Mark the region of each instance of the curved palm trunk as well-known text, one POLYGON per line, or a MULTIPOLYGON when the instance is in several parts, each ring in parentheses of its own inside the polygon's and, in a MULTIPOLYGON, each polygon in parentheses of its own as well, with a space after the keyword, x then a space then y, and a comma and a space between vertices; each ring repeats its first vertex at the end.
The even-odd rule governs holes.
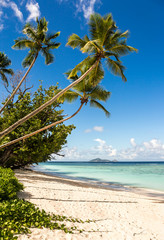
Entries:
POLYGON ((72 115, 64 119, 60 120, 45 127, 31 133, 21 137, 17 139, 11 141, 5 144, 0 146, 0 150, 1 149, 5 147, 9 146, 21 140, 25 140, 25 139, 30 137, 45 130, 47 130, 47 129, 52 127, 58 124, 63 123, 63 122, 68 120, 75 116, 81 109, 84 104, 85 103, 81 103, 81 104, 78 110, 72 115))
POLYGON ((33 66, 38 56, 38 53, 37 53, 30 66, 25 74, 17 86, 14 90, 11 95, 7 100, 4 105, 0 110, 0 114, 2 112, 4 108, 8 105, 9 102, 14 96, 23 82, 27 76, 29 72, 33 66))
POLYGON ((82 76, 57 94, 48 101, 35 110, 29 114, 27 115, 23 118, 19 120, 8 128, 1 132, 0 133, 0 138, 1 138, 6 135, 12 131, 18 126, 25 122, 29 119, 36 115, 37 114, 48 106, 50 105, 68 90, 79 83, 80 82, 96 67, 100 59, 98 59, 82 76))

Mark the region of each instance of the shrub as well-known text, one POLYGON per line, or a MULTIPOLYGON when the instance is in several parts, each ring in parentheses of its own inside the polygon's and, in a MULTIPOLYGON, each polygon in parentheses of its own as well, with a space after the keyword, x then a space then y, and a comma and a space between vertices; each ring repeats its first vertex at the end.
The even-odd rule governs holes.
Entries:
POLYGON ((14 172, 11 169, 7 168, 6 169, 1 167, 0 168, 0 201, 5 200, 13 199, 17 197, 17 192, 24 189, 22 184, 18 182, 18 179, 14 176, 14 172))
MULTIPOLYGON (((21 168, 34 163, 44 162, 51 159, 51 155, 54 153, 57 154, 67 142, 67 137, 72 131, 75 128, 74 125, 69 125, 59 124, 52 127, 31 137, 24 140, 11 145, 0 150, 0 166, 13 169, 17 168, 21 168)), ((18 99, 12 102, 4 109, 3 113, 0 117, 0 132, 9 127, 9 126, 28 114, 46 102, 55 95, 57 90, 57 86, 51 86, 47 89, 43 89, 42 85, 31 95, 28 91, 22 96, 20 93, 17 97, 18 99)), ((4 144, 18 138, 51 124, 64 118, 63 114, 63 110, 59 107, 62 105, 57 102, 55 102, 39 113, 5 136, 0 140, 0 145, 4 144)))

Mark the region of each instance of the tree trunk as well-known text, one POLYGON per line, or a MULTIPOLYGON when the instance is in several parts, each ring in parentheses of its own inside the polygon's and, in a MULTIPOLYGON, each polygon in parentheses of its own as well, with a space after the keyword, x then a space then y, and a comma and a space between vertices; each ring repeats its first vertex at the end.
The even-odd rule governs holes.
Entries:
POLYGON ((100 59, 98 59, 82 76, 57 94, 48 101, 32 112, 21 119, 19 120, 8 128, 1 132, 0 133, 0 138, 1 138, 6 135, 12 131, 18 126, 22 124, 37 114, 45 108, 50 105, 58 98, 62 95, 68 90, 79 83, 80 82, 95 68, 98 63, 100 59))
POLYGON ((64 119, 60 120, 45 127, 31 133, 21 137, 17 139, 11 141, 5 144, 0 146, 0 150, 1 149, 5 147, 9 146, 21 140, 25 140, 25 139, 30 137, 36 134, 48 129, 49 128, 61 123, 72 118, 73 117, 79 112, 84 104, 85 103, 81 103, 81 104, 78 110, 72 115, 71 116, 64 119))
POLYGON ((6 162, 8 161, 10 155, 11 155, 13 147, 9 147, 9 148, 5 150, 0 160, 0 166, 4 167, 6 162))
POLYGON ((9 101, 13 98, 16 93, 25 79, 29 72, 33 66, 38 56, 38 53, 37 53, 30 66, 25 74, 17 86, 13 91, 11 95, 7 100, 4 105, 0 110, 0 114, 2 112, 4 108, 8 105, 9 101))

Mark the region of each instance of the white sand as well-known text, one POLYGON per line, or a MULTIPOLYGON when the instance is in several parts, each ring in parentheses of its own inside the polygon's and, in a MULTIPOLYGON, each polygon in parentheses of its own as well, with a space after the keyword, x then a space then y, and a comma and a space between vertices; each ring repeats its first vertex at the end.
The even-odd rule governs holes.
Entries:
MULTIPOLYGON (((82 233, 67 234, 62 231, 45 229, 32 229, 32 233, 28 235, 22 235, 17 239, 22 240, 30 239, 35 240, 102 240, 164 240, 164 193, 159 194, 156 192, 147 196, 139 193, 120 191, 116 191, 104 189, 87 187, 74 185, 65 181, 55 177, 51 177, 28 171, 19 171, 15 174, 25 186, 24 192, 19 196, 37 205, 40 209, 44 209, 49 212, 70 217, 77 218, 84 220, 91 219, 95 220, 95 222, 85 223, 74 223, 80 229, 85 229, 82 233)), ((72 223, 67 222, 67 226, 72 226, 72 223)))

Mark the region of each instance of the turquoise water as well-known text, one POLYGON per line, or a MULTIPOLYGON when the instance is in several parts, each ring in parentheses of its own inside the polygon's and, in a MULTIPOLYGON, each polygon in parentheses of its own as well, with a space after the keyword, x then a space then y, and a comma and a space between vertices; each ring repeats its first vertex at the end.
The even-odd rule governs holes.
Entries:
POLYGON ((164 162, 144 162, 140 163, 134 162, 130 162, 102 163, 98 163, 76 162, 48 162, 42 163, 34 167, 34 169, 42 172, 57 176, 68 178, 79 179, 84 181, 91 182, 98 181, 96 182, 101 183, 113 184, 110 186, 116 187, 120 185, 144 188, 152 189, 157 190, 164 191, 164 162))

